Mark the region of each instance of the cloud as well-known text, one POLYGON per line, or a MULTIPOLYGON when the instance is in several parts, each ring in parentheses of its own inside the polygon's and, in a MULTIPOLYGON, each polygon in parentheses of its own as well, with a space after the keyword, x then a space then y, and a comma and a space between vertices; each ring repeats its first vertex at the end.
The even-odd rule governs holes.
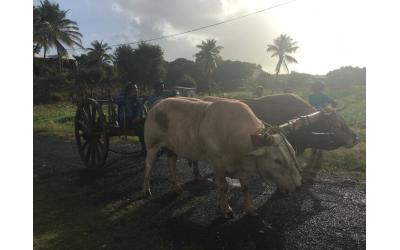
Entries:
POLYGON ((123 11, 121 7, 118 3, 112 3, 111 7, 112 5, 112 11, 116 12, 117 13, 122 13, 123 11))
MULTIPOLYGON (((276 58, 272 58, 266 52, 267 44, 271 44, 274 38, 283 33, 288 33, 294 40, 299 42, 300 48, 295 55, 300 64, 288 66, 292 70, 314 73, 324 73, 337 67, 354 63, 359 64, 362 53, 358 47, 351 46, 352 39, 357 40, 354 31, 349 29, 354 18, 343 19, 344 15, 338 19, 333 16, 340 12, 341 3, 331 2, 329 8, 316 0, 308 1, 299 1, 264 12, 218 26, 171 38, 159 40, 152 42, 160 45, 164 51, 166 60, 170 61, 180 57, 192 59, 197 50, 196 45, 205 39, 216 39, 224 48, 221 52, 221 56, 226 59, 246 61, 260 64, 269 72, 273 72, 276 64, 276 58), (337 31, 347 34, 346 38, 337 35, 337 31), (347 47, 339 46, 344 43, 347 47)), ((280 0, 190 0, 114 0, 110 1, 102 0, 104 4, 108 5, 114 16, 126 19, 125 23, 114 32, 113 37, 119 43, 145 40, 186 31, 195 28, 208 25, 272 6, 284 2, 280 0)), ((346 12, 354 13, 352 9, 346 12)))
MULTIPOLYGON (((247 13, 250 5, 245 4, 246 1, 228 0, 215 1, 213 0, 194 0, 190 1, 178 0, 163 1, 127 0, 115 0, 112 5, 114 11, 124 15, 131 20, 129 24, 130 27, 124 31, 125 36, 143 40, 173 34, 222 21, 235 16, 247 13)), ((245 55, 250 54, 260 54, 257 53, 245 51, 255 47, 253 43, 257 39, 246 39, 251 37, 250 33, 264 33, 248 27, 244 23, 250 24, 250 27, 260 26, 258 18, 244 22, 236 22, 213 28, 162 40, 156 41, 164 49, 167 60, 171 60, 181 57, 192 59, 197 50, 196 45, 205 39, 217 39, 219 44, 223 45, 226 48, 222 51, 222 55, 232 59, 251 60, 245 55)), ((264 36, 261 34, 258 39, 264 36)))

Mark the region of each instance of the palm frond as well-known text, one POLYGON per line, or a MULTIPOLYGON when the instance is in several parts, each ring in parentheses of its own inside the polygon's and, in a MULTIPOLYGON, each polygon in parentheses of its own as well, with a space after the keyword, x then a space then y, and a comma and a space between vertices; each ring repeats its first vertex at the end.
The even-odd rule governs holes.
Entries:
POLYGON ((279 49, 276 45, 267 45, 267 50, 265 51, 270 52, 272 51, 273 52, 280 50, 279 49))
POLYGON ((279 55, 279 52, 275 52, 271 54, 271 57, 274 57, 279 55))
POLYGON ((294 47, 288 47, 286 50, 287 53, 293 53, 300 47, 296 46, 294 47))
POLYGON ((293 57, 289 55, 285 55, 285 60, 289 63, 298 63, 296 59, 293 57))
POLYGON ((67 54, 67 51, 61 42, 57 40, 53 41, 55 42, 55 46, 58 54, 59 56, 63 56, 63 55, 67 54))

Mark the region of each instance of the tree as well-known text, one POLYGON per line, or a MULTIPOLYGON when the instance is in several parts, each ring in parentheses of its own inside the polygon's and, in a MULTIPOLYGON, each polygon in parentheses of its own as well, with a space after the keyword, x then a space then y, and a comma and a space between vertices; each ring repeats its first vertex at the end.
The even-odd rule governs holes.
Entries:
POLYGON ((167 74, 166 77, 166 83, 167 87, 173 87, 171 86, 181 85, 180 83, 185 77, 186 79, 185 75, 189 76, 196 83, 196 87, 198 91, 203 92, 207 91, 207 87, 205 84, 207 80, 202 71, 200 67, 193 61, 183 58, 179 58, 171 62, 166 62, 164 63, 167 74))
MULTIPOLYGON (((45 34, 47 26, 47 23, 42 21, 42 19, 40 13, 40 9, 34 5, 33 10, 33 55, 40 53, 41 48, 46 45, 48 44, 46 38, 47 38, 45 34)), ((49 47, 45 48, 48 49, 48 48, 49 47)))
POLYGON ((64 46, 72 47, 76 46, 82 48, 82 40, 81 42, 82 35, 79 31, 78 26, 76 22, 66 18, 66 16, 68 11, 60 10, 58 3, 51 3, 47 0, 41 1, 39 6, 33 6, 33 32, 34 52, 38 52, 39 48, 44 48, 44 58, 46 58, 47 50, 53 47, 56 48, 59 59, 68 52, 64 46))
POLYGON ((154 83, 164 79, 166 74, 164 64, 163 52, 160 46, 142 42, 137 46, 139 47, 134 50, 134 60, 132 66, 136 72, 135 80, 144 90, 148 89, 154 83))
POLYGON ((364 85, 366 84, 366 69, 364 66, 363 68, 357 67, 347 66, 345 67, 341 67, 337 69, 331 71, 326 74, 327 77, 326 82, 329 84, 339 84, 351 85, 355 84, 364 85))
POLYGON ((132 81, 132 82, 136 80, 136 71, 135 73, 136 68, 134 67, 133 66, 135 62, 135 53, 133 48, 129 45, 121 45, 116 48, 114 55, 114 63, 119 72, 119 73, 123 80, 128 81, 132 81))
POLYGON ((252 77, 258 65, 254 64, 245 62, 226 60, 221 63, 219 67, 215 70, 214 76, 221 88, 225 91, 232 91, 242 86, 252 77))
POLYGON ((100 41, 96 40, 91 43, 92 47, 93 48, 89 48, 86 50, 89 50, 88 57, 89 55, 90 60, 92 60, 94 64, 99 65, 107 64, 111 64, 113 58, 111 54, 108 54, 108 50, 111 50, 111 48, 107 43, 103 43, 103 41, 100 41))
POLYGON ((289 63, 298 63, 296 59, 288 54, 294 53, 300 47, 296 46, 297 42, 294 42, 292 38, 289 36, 285 34, 281 34, 280 36, 275 39, 274 38, 273 44, 267 45, 267 52, 272 52, 271 58, 272 57, 278 56, 278 62, 275 69, 276 77, 276 82, 282 65, 283 64, 287 72, 289 73, 289 69, 287 65, 289 63))
POLYGON ((200 64, 204 73, 207 77, 208 83, 208 91, 210 95, 211 93, 211 86, 212 76, 218 66, 218 61, 222 60, 219 54, 221 50, 223 47, 222 46, 218 46, 216 45, 217 41, 213 39, 209 40, 209 39, 205 41, 204 42, 203 40, 201 44, 195 46, 201 50, 199 52, 195 54, 196 62, 198 64, 200 64))
POLYGON ((196 88, 197 86, 196 82, 190 75, 186 74, 185 74, 176 82, 178 83, 174 86, 188 87, 191 88, 196 88))
POLYGON ((111 86, 110 83, 114 81, 117 77, 115 76, 117 75, 112 64, 111 66, 113 56, 107 52, 112 48, 106 43, 100 42, 96 40, 91 43, 92 47, 87 49, 90 52, 75 57, 79 64, 78 71, 76 75, 77 88, 81 88, 87 86, 90 90, 93 95, 93 89, 97 88, 101 91, 101 95, 106 95, 107 89, 111 86))

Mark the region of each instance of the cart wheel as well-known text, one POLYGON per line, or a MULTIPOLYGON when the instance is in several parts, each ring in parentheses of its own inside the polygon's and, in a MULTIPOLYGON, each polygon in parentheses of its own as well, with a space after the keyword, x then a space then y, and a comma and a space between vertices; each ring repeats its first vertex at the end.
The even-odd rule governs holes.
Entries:
POLYGON ((79 153, 82 160, 88 168, 98 168, 104 166, 108 154, 109 146, 109 129, 104 115, 100 105, 93 99, 87 99, 86 101, 78 104, 75 119, 75 135, 79 153))

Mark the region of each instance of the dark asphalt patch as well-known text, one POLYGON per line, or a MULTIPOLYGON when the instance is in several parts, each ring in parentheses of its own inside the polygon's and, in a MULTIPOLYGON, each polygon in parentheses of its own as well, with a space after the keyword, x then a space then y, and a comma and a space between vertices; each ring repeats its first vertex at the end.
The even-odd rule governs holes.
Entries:
MULTIPOLYGON (((222 218, 217 206, 216 184, 206 179, 202 181, 194 181, 191 169, 184 159, 179 160, 177 170, 178 178, 183 184, 184 193, 177 195, 170 191, 171 185, 168 179, 169 174, 165 156, 161 157, 152 172, 151 184, 153 197, 145 198, 142 193, 144 159, 127 155, 123 156, 111 154, 105 167, 97 171, 84 170, 76 150, 74 142, 66 142, 59 138, 34 137, 34 173, 38 176, 38 180, 62 173, 71 175, 72 185, 85 190, 95 190, 92 194, 97 207, 102 208, 112 203, 118 204, 110 216, 118 213, 137 201, 143 202, 142 210, 161 207, 153 216, 157 216, 168 233, 163 236, 165 242, 169 242, 169 249, 184 249, 193 246, 203 249, 365 249, 366 240, 365 209, 365 183, 355 179, 348 173, 335 173, 324 171, 316 171, 311 174, 312 179, 300 190, 288 195, 276 194, 274 184, 262 185, 261 180, 255 180, 249 188, 258 210, 258 216, 254 217, 243 215, 241 207, 242 203, 242 193, 240 188, 230 187, 229 199, 236 217, 228 221, 222 218), (42 163, 46 163, 46 169, 40 167, 42 163)), ((201 176, 212 177, 212 172, 208 164, 200 163, 201 176)), ((107 242, 106 245, 112 250, 114 242, 107 242)), ((118 225, 109 225, 110 230, 118 225)))

